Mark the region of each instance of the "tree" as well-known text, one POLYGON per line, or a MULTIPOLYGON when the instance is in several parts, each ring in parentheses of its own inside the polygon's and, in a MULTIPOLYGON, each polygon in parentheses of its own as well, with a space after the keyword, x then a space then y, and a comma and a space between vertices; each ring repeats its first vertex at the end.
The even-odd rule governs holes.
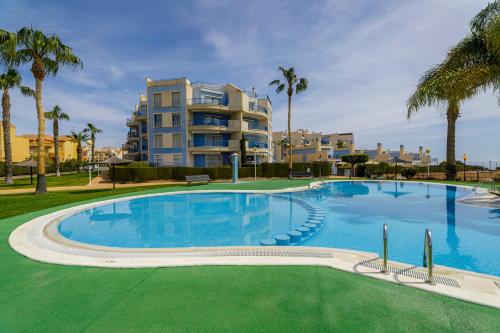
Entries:
POLYGON ((455 148, 456 122, 460 114, 460 106, 464 101, 473 97, 480 91, 492 87, 497 90, 500 88, 500 1, 496 1, 490 4, 475 17, 471 24, 471 34, 467 36, 451 49, 442 63, 434 66, 422 76, 416 89, 407 102, 408 118, 423 108, 435 105, 445 107, 447 120, 447 155, 446 171, 448 180, 454 180, 456 176, 456 159, 455 148))
POLYGON ((75 55, 70 47, 62 43, 58 36, 54 34, 49 36, 38 30, 24 27, 17 32, 17 36, 19 49, 17 52, 19 56, 18 63, 31 63, 31 71, 35 79, 35 96, 38 124, 38 155, 37 180, 36 193, 43 193, 47 192, 45 173, 45 115, 43 107, 42 94, 42 83, 47 75, 56 76, 60 67, 67 67, 74 70, 83 66, 80 58, 75 55))
POLYGON ((84 130, 85 133, 88 133, 91 141, 91 160, 93 163, 95 156, 95 147, 96 135, 102 133, 103 131, 95 126, 91 123, 88 123, 86 128, 84 130))
POLYGON ((30 93, 30 89, 21 85, 22 78, 18 71, 14 69, 17 58, 16 50, 17 38, 15 34, 8 32, 4 30, 0 30, 0 64, 4 65, 6 71, 0 74, 0 88, 2 91, 2 120, 5 163, 5 184, 13 184, 13 172, 12 151, 12 147, 10 131, 11 123, 11 116, 10 112, 11 106, 10 95, 9 90, 17 87, 21 87, 21 93, 25 95, 30 93))
POLYGON ((351 165, 350 179, 354 171, 356 163, 357 164, 365 163, 369 160, 369 156, 366 154, 350 154, 346 155, 342 155, 341 158, 342 162, 347 163, 351 165))
POLYGON ((242 134, 242 137, 240 141, 241 159, 241 165, 245 164, 246 163, 247 155, 246 144, 246 140, 244 134, 242 134))
POLYGON ((60 168, 59 145, 59 121, 68 120, 70 119, 68 115, 62 111, 61 107, 57 105, 50 111, 45 113, 45 118, 53 121, 53 126, 54 146, 55 156, 56 176, 60 178, 60 168))
POLYGON ((283 82, 279 79, 273 80, 269 85, 277 85, 276 92, 278 94, 287 89, 288 101, 288 134, 289 152, 288 156, 289 170, 289 178, 292 179, 292 169, 293 165, 292 158, 292 151, 291 128, 291 107, 292 97, 294 93, 298 94, 308 89, 308 80, 305 78, 299 78, 295 72, 294 66, 286 69, 281 66, 278 69, 281 73, 283 77, 283 82))
POLYGON ((88 140, 88 136, 85 130, 83 131, 77 132, 73 131, 71 132, 71 136, 77 143, 77 161, 80 166, 82 162, 82 142, 88 140))

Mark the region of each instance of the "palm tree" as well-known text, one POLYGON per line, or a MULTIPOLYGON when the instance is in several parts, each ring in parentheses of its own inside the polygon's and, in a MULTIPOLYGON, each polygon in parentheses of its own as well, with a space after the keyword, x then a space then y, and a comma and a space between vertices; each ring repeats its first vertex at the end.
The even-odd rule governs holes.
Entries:
POLYGON ((445 107, 448 126, 447 131, 447 179, 452 180, 456 179, 456 161, 455 150, 456 122, 460 114, 460 106, 464 101, 473 97, 480 91, 492 87, 498 90, 500 86, 500 35, 500 2, 498 0, 488 6, 475 17, 471 24, 472 33, 466 37, 451 49, 442 63, 434 66, 422 76, 415 91, 407 102, 408 119, 422 108, 436 105, 445 107))
POLYGON ((77 143, 77 161, 80 166, 82 162, 82 142, 88 140, 88 136, 85 131, 83 131, 77 132, 73 131, 71 132, 71 136, 77 143))
POLYGON ((83 67, 81 60, 75 55, 70 47, 62 43, 58 36, 54 34, 49 36, 38 30, 31 28, 22 28, 17 33, 18 45, 20 48, 17 52, 19 56, 19 63, 31 63, 31 71, 35 79, 35 95, 38 123, 38 164, 37 171, 38 175, 37 180, 36 193, 45 193, 47 189, 45 175, 45 116, 42 99, 42 82, 48 74, 55 76, 61 66, 68 67, 73 70, 83 67))
POLYGON ((10 131, 11 124, 10 117, 10 110, 11 106, 9 90, 17 87, 21 88, 21 93, 25 95, 30 93, 30 89, 26 87, 21 86, 21 76, 18 71, 13 68, 17 59, 16 48, 17 40, 15 34, 8 32, 4 30, 0 30, 0 64, 5 65, 6 71, 0 74, 0 88, 2 91, 2 120, 4 143, 5 169, 5 184, 13 184, 12 145, 10 131))
POLYGON ((91 123, 88 123, 87 126, 88 127, 84 129, 84 132, 89 133, 91 142, 91 160, 93 163, 95 156, 95 146, 96 134, 99 134, 103 132, 102 129, 100 129, 95 126, 91 123))
POLYGON ((294 92, 298 94, 304 91, 308 88, 308 80, 305 78, 300 78, 296 75, 294 67, 286 69, 281 66, 277 69, 283 74, 283 82, 279 79, 273 80, 269 85, 277 85, 276 93, 279 94, 287 88, 288 102, 288 132, 289 154, 288 158, 289 168, 289 178, 292 179, 292 156, 291 123, 291 105, 292 97, 294 92))
POLYGON ((56 176, 60 178, 60 169, 59 146, 59 121, 68 120, 70 119, 68 115, 63 112, 60 106, 56 105, 51 111, 45 113, 45 118, 53 121, 53 126, 54 146, 55 156, 56 176))

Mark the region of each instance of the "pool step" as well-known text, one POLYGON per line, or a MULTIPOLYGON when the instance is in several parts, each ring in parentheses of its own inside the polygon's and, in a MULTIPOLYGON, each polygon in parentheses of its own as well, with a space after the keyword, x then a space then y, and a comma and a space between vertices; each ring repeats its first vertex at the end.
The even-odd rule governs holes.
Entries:
POLYGON ((262 239, 260 243, 263 246, 293 246, 298 245, 316 234, 321 230, 325 220, 325 212, 320 208, 316 207, 311 204, 299 199, 281 195, 274 195, 287 200, 290 200, 303 208, 308 212, 308 217, 304 224, 294 230, 290 230, 287 234, 280 234, 268 239, 262 239))

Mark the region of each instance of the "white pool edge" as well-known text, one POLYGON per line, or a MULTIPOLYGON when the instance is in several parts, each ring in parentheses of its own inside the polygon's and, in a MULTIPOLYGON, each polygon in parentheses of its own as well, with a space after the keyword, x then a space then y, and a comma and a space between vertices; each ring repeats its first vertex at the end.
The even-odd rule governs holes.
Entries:
MULTIPOLYGON (((499 277, 440 266, 435 267, 435 274, 452 278, 459 282, 461 288, 451 287, 443 284, 429 285, 420 280, 396 274, 384 275, 373 269, 358 265, 361 260, 372 260, 379 258, 377 254, 350 250, 314 247, 271 247, 253 246, 189 248, 135 249, 125 249, 97 246, 59 239, 53 235, 47 235, 47 226, 57 220, 84 210, 113 203, 148 197, 196 193, 277 193, 303 191, 323 182, 319 181, 306 186, 277 190, 198 190, 165 192, 128 196, 89 203, 68 208, 35 218, 17 227, 9 236, 9 244, 17 253, 34 260, 52 264, 109 268, 139 268, 214 265, 308 265, 325 266, 374 278, 406 285, 475 303, 500 308, 500 288, 495 283, 500 284, 499 277), (230 250, 248 253, 252 251, 269 251, 269 255, 262 256, 242 255, 217 256, 217 252, 230 250), (330 258, 319 258, 304 256, 313 252, 330 254, 330 258)), ((401 268, 413 267, 402 263, 391 262, 401 268)), ((413 181, 415 183, 438 185, 450 185, 439 183, 429 183, 413 181)), ((340 181, 367 181, 365 180, 329 180, 324 182, 340 181)), ((470 186, 456 186, 470 188, 470 186)))

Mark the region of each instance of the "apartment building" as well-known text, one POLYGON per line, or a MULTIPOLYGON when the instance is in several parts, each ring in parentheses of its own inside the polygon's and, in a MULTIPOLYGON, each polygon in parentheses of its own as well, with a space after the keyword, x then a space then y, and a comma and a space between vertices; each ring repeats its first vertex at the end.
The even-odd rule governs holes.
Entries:
POLYGON ((388 149, 384 149, 381 143, 377 143, 377 149, 364 149, 359 151, 369 156, 370 161, 379 162, 387 162, 392 159, 397 157, 398 158, 405 161, 409 164, 416 165, 422 165, 427 166, 432 162, 432 158, 429 150, 424 150, 423 146, 419 147, 418 153, 411 152, 407 152, 404 145, 400 145, 399 151, 396 150, 392 151, 388 149))
POLYGON ((230 155, 234 153, 242 154, 242 149, 246 150, 247 162, 252 162, 255 155, 257 163, 272 162, 271 138, 272 106, 268 96, 257 94, 254 90, 250 92, 239 88, 231 83, 223 85, 200 82, 192 82, 185 78, 165 80, 146 80, 147 95, 141 97, 132 117, 126 121, 129 131, 127 142, 124 146, 127 150, 126 158, 148 161, 151 165, 166 166, 183 166, 202 167, 219 166, 230 163, 230 155))
MULTIPOLYGON (((313 161, 333 162, 340 161, 342 155, 351 154, 355 152, 354 143, 354 137, 353 133, 336 133, 324 134, 320 132, 311 132, 307 130, 300 129, 291 133, 292 151, 292 160, 295 162, 315 162, 313 161)), ((273 132, 273 160, 276 162, 283 162, 287 161, 288 148, 288 136, 287 131, 280 131, 278 132, 273 132)))

